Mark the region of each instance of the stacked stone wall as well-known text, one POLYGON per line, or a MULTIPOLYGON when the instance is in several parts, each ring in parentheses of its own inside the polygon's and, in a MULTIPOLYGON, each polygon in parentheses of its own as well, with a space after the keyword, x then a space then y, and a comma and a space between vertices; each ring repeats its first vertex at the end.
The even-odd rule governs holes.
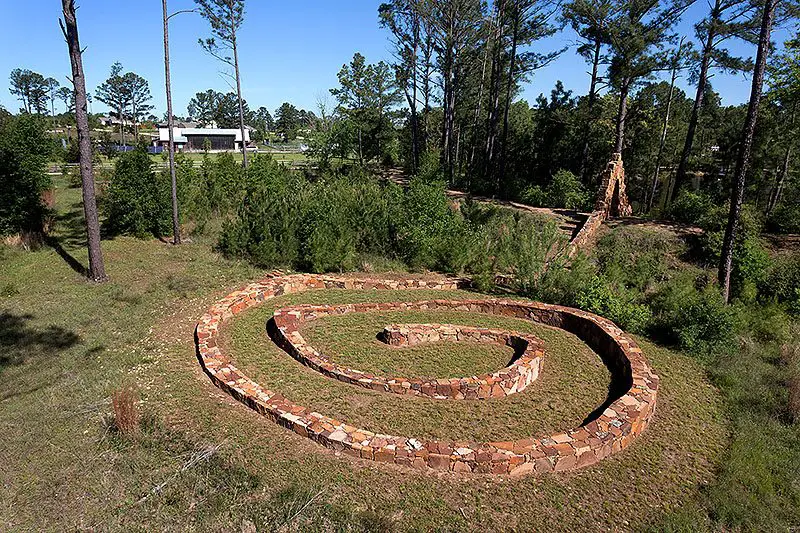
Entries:
POLYGON ((279 393, 254 382, 236 367, 232 359, 219 348, 218 339, 221 326, 236 315, 277 296, 315 289, 426 289, 453 290, 463 285, 457 280, 428 281, 415 279, 397 280, 357 279, 333 276, 293 275, 270 277, 232 293, 215 304, 200 320, 196 328, 197 355, 202 367, 213 383, 244 404, 285 427, 326 447, 358 458, 413 467, 462 472, 516 475, 571 470, 591 465, 629 446, 646 428, 654 416, 659 378, 651 371, 637 343, 607 319, 579 310, 547 304, 497 299, 450 303, 446 306, 464 306, 465 310, 529 320, 565 330, 578 336, 599 354, 612 376, 609 398, 602 408, 582 425, 550 436, 525 438, 513 441, 469 442, 428 439, 387 435, 360 429, 294 403, 279 393))
POLYGON ((589 216, 584 224, 569 244, 569 253, 571 257, 593 240, 598 229, 609 217, 626 217, 633 213, 627 196, 625 180, 625 173, 621 154, 615 153, 607 165, 601 177, 601 181, 593 211, 589 216))

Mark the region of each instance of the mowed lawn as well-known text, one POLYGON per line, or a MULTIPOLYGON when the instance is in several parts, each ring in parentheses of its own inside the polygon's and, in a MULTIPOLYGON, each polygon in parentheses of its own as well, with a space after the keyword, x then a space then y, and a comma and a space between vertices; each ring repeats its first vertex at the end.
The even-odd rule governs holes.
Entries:
MULTIPOLYGON (((194 353, 193 324, 218 297, 264 274, 243 263, 227 261, 212 252, 209 238, 175 248, 158 240, 115 239, 103 242, 110 282, 100 285, 87 284, 65 258, 84 262, 78 190, 61 188, 56 194, 60 215, 57 236, 62 248, 28 252, 0 246, 0 514, 0 530, 218 530, 359 531, 636 530, 658 522, 663 514, 679 509, 711 480, 728 438, 721 401, 699 365, 687 356, 640 341, 645 353, 662 380, 655 423, 629 449, 593 467, 573 473, 515 479, 415 471, 342 457, 269 421, 218 391, 200 370, 194 353), (112 428, 110 394, 123 386, 134 386, 141 401, 142 429, 137 437, 121 437, 112 428)), ((523 435, 575 424, 604 394, 607 374, 591 351, 570 335, 513 320, 453 313, 433 319, 532 331, 548 343, 543 377, 527 392, 499 402, 435 402, 357 390, 315 374, 272 346, 263 329, 272 308, 296 303, 425 298, 425 293, 325 291, 282 297, 250 311, 225 326, 226 343, 246 371, 295 400, 368 427, 421 435, 476 438, 523 435)), ((349 363, 369 362, 376 371, 406 370, 419 362, 420 373, 485 371, 511 354, 483 346, 433 345, 412 350, 398 359, 373 337, 388 321, 423 321, 419 313, 375 314, 361 321, 355 315, 318 321, 307 328, 308 339, 349 363)), ((480 297, 458 291, 450 297, 480 297)))

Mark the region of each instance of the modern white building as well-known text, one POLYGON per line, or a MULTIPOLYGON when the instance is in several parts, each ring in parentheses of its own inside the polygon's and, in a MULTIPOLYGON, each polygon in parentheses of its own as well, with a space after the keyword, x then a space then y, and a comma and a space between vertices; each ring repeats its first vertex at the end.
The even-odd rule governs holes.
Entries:
MULTIPOLYGON (((174 129, 174 140, 177 151, 194 152, 204 151, 207 147, 212 151, 241 151, 242 141, 241 129, 205 128, 174 127, 174 129)), ((154 142, 154 146, 167 147, 169 140, 169 131, 167 125, 162 124, 158 125, 159 137, 154 142)), ((250 130, 245 127, 245 147, 250 144, 250 130)))

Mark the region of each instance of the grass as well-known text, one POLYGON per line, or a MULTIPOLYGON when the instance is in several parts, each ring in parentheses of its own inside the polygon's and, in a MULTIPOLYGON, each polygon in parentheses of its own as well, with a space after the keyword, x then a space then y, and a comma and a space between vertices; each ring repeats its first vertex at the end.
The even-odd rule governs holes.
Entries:
MULTIPOLYGON (((79 190, 58 188, 60 254, 51 248, 32 253, 1 247, 0 336, 0 486, 0 530, 248 530, 324 531, 443 530, 579 530, 640 529, 699 499, 727 450, 728 430, 720 395, 704 377, 704 369, 690 357, 641 341, 644 352, 662 379, 657 416, 652 426, 631 448, 589 469, 570 474, 514 479, 441 475, 382 466, 341 457, 264 419, 214 388, 200 370, 194 354, 192 332, 195 321, 216 299, 261 274, 247 265, 219 258, 202 237, 182 247, 123 238, 103 242, 110 282, 101 286, 88 283, 64 261, 64 254, 85 264, 77 205, 79 190), (111 423, 111 393, 129 386, 140 397, 141 430, 134 438, 118 434, 111 423)), ((283 353, 272 353, 262 333, 268 307, 250 311, 231 325, 238 359, 254 372, 283 381, 270 381, 295 400, 307 400, 329 413, 358 414, 387 429, 439 431, 438 422, 408 419, 420 411, 378 394, 382 416, 350 403, 364 392, 340 389, 303 368, 283 353), (409 415, 400 421, 378 419, 396 412, 409 415), (268 368, 270 359, 288 369, 284 373, 268 368)), ((368 324, 344 324, 354 339, 325 337, 326 328, 313 333, 315 341, 373 349, 367 336, 385 321, 376 317, 368 324)), ((533 431, 521 417, 509 419, 507 427, 492 429, 490 420, 460 420, 474 436, 503 429, 509 433, 533 431)), ((399 294, 309 293, 283 300, 281 305, 315 299, 398 298, 399 294)), ((536 329, 552 350, 563 348, 564 365, 584 355, 571 349, 570 339, 536 329)), ((544 371, 558 378, 559 355, 548 354, 544 371)), ((455 428, 457 412, 442 417, 443 428, 455 428)), ((547 398, 556 408, 571 393, 557 386, 567 396, 547 398)), ((500 416, 511 417, 512 409, 499 407, 500 416)), ((581 364, 581 380, 592 370, 581 364)), ((543 380, 531 392, 547 386, 543 380)))

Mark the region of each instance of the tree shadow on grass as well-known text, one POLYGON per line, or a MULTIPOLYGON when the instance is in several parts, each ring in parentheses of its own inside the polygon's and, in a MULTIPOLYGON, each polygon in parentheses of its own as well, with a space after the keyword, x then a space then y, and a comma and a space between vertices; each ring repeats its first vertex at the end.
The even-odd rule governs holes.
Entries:
POLYGON ((49 236, 45 238, 45 243, 55 251, 67 264, 75 272, 85 277, 88 276, 88 268, 76 259, 63 247, 58 239, 49 236))
POLYGON ((42 328, 31 327, 28 323, 34 319, 33 315, 28 314, 20 315, 5 311, 0 311, 0 373, 7 367, 20 364, 29 359, 53 355, 58 352, 65 350, 81 342, 80 336, 73 332, 58 326, 52 325, 42 328))

